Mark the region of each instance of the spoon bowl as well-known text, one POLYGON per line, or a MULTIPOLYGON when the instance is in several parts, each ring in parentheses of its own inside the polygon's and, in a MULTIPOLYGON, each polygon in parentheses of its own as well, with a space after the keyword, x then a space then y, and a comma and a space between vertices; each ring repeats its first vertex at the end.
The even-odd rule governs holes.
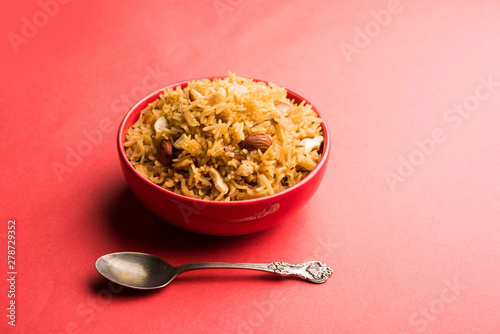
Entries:
POLYGON ((160 258, 149 254, 130 252, 124 252, 120 253, 114 253, 105 255, 101 257, 96 261, 95 266, 99 273, 108 279, 114 282, 128 287, 140 289, 152 289, 166 286, 170 281, 174 279, 177 274, 176 268, 160 258))
POLYGON ((332 271, 327 265, 319 261, 312 261, 299 264, 291 264, 283 262, 261 263, 234 263, 212 262, 192 263, 179 266, 173 266, 161 258, 149 254, 133 252, 119 252, 105 255, 100 257, 95 263, 95 267, 100 274, 111 281, 130 288, 139 289, 155 289, 164 287, 170 283, 177 275, 183 272, 200 269, 241 269, 258 270, 272 273, 280 275, 288 275, 301 278, 310 282, 317 283, 324 283, 331 276, 332 271))

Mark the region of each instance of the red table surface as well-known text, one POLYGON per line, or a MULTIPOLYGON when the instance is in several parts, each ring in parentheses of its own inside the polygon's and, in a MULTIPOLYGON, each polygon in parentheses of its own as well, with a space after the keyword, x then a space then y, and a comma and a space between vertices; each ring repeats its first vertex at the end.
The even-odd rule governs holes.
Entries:
POLYGON ((5 4, 1 14, 1 141, 2 163, 0 239, 1 243, 0 332, 7 333, 488 333, 500 333, 500 179, 499 175, 500 119, 500 3, 493 1, 260 1, 226 0, 204 1, 110 1, 97 4, 81 1, 29 0, 20 5, 5 4), (126 110, 143 95, 165 85, 187 79, 227 74, 228 69, 238 75, 266 80, 289 88, 316 104, 332 131, 332 154, 324 182, 306 207, 297 216, 265 232, 240 237, 210 237, 178 230, 157 219, 140 205, 127 186, 119 168, 115 140, 117 128, 126 110), (98 275, 93 262, 102 254, 117 251, 137 251, 155 254, 176 265, 199 261, 254 262, 322 260, 334 269, 331 279, 320 285, 248 271, 201 271, 184 274, 165 289, 147 293, 121 289, 98 275), (15 221, 15 274, 12 282, 8 261, 9 221, 15 221), (15 323, 9 318, 11 301, 15 301, 15 323))

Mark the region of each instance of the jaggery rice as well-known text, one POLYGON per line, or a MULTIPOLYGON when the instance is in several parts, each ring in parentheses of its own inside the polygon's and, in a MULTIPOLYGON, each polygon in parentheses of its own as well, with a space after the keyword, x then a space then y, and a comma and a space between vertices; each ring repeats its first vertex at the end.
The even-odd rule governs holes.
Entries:
POLYGON ((233 201, 251 199, 278 193, 300 182, 320 161, 323 137, 322 121, 307 103, 303 101, 299 104, 287 98, 287 90, 276 85, 239 77, 229 71, 228 77, 214 80, 205 79, 191 82, 183 89, 179 86, 167 89, 141 112, 137 121, 128 131, 124 145, 127 158, 138 172, 153 183, 176 193, 193 198, 214 201, 233 201))

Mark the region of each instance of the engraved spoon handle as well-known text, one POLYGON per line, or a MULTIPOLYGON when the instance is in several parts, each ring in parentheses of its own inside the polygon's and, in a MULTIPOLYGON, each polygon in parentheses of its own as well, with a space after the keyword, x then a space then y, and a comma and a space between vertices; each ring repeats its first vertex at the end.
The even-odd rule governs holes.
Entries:
POLYGON ((177 274, 187 271, 202 269, 244 269, 264 271, 280 275, 288 275, 298 277, 314 283, 323 283, 328 279, 333 270, 324 263, 319 261, 312 261, 299 264, 291 264, 284 262, 260 263, 234 263, 212 262, 191 263, 176 267, 177 271, 177 274))

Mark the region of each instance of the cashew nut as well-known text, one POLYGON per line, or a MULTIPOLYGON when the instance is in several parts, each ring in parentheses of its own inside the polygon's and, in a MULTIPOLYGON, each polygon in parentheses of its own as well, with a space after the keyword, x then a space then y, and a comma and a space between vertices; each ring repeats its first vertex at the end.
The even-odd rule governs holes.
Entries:
POLYGON ((216 188, 220 193, 225 194, 229 191, 229 188, 227 184, 223 181, 222 177, 217 170, 213 167, 212 166, 209 170, 209 174, 213 181, 216 188))

